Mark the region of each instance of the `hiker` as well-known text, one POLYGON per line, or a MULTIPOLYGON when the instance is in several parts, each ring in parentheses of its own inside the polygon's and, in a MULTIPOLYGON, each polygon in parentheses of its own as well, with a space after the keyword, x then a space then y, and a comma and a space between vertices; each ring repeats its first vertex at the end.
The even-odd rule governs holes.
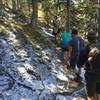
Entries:
POLYGON ((87 96, 87 100, 100 100, 100 43, 97 43, 97 38, 96 33, 95 33, 91 31, 92 32, 88 32, 87 37, 89 43, 88 43, 86 47, 83 47, 85 48, 81 50, 80 53, 79 57, 78 66, 79 67, 85 66, 85 72, 86 70, 85 75, 86 84, 87 96))
POLYGON ((52 35, 54 35, 54 38, 55 40, 58 39, 58 35, 57 37, 59 28, 60 25, 60 22, 57 17, 56 15, 53 21, 53 30, 52 35))
POLYGON ((75 70, 75 68, 76 68, 79 55, 80 51, 84 46, 84 40, 79 36, 78 35, 78 30, 77 29, 73 29, 72 32, 72 36, 73 36, 69 43, 69 51, 71 56, 70 59, 70 65, 71 69, 75 70))
MULTIPOLYGON (((61 41, 61 52, 60 57, 61 61, 64 61, 64 53, 66 52, 63 52, 67 50, 65 50, 68 46, 68 44, 71 39, 71 35, 70 32, 66 32, 66 29, 64 28, 62 28, 61 37, 60 35, 61 41)), ((67 52, 66 53, 67 55, 67 52)), ((66 57, 67 57, 67 56, 66 55, 66 57)))

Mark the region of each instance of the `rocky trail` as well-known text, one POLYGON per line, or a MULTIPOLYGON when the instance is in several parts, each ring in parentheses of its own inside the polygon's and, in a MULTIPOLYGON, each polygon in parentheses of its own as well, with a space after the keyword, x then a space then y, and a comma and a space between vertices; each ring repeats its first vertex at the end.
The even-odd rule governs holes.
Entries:
MULTIPOLYGON (((74 79, 76 73, 69 71, 66 76, 64 73, 64 67, 62 64, 58 63, 58 55, 56 54, 54 49, 47 47, 49 48, 42 48, 41 46, 37 45, 34 49, 32 43, 28 42, 27 38, 23 38, 25 37, 19 33, 14 26, 14 24, 18 23, 18 21, 21 22, 21 21, 20 17, 17 21, 13 18, 17 15, 4 11, 4 14, 2 19, 0 19, 0 100, 86 100, 85 97, 86 97, 85 90, 83 86, 82 87, 78 89, 78 84, 73 81, 70 83, 69 81, 74 79), (21 36, 20 37, 20 38, 17 37, 21 36)), ((40 33, 44 34, 43 32, 40 33)))

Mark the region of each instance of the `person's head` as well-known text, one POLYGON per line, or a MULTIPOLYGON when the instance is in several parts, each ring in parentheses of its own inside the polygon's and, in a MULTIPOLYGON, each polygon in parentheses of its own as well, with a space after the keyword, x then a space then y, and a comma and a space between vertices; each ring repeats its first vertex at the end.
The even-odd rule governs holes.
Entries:
POLYGON ((61 30, 61 32, 65 32, 66 31, 65 27, 62 27, 61 30))
POLYGON ((91 31, 87 33, 87 38, 90 43, 93 42, 91 43, 96 42, 97 38, 97 34, 95 32, 91 31))
POLYGON ((78 30, 76 29, 72 29, 72 35, 78 35, 78 30))

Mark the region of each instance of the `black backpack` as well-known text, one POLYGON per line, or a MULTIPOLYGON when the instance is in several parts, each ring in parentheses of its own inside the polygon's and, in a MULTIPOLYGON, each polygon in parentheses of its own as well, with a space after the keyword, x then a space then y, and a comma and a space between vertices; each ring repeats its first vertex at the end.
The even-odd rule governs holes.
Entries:
POLYGON ((88 58, 88 62, 90 66, 91 71, 97 74, 100 74, 100 44, 97 43, 89 45, 89 51, 88 58))

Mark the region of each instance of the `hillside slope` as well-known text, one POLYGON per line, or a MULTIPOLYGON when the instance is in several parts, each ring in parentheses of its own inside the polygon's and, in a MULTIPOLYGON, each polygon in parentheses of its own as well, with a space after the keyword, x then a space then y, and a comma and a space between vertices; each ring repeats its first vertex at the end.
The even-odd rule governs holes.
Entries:
POLYGON ((64 66, 59 63, 58 62, 58 56, 55 52, 54 49, 48 48, 47 49, 45 38, 41 36, 41 32, 37 29, 37 31, 32 30, 31 27, 26 25, 22 22, 20 21, 23 19, 18 18, 17 19, 15 14, 4 11, 3 17, 0 20, 0 100, 73 100, 71 99, 76 100, 75 98, 80 98, 77 100, 85 100, 85 94, 84 87, 79 89, 79 91, 73 91, 77 89, 78 89, 78 83, 73 82, 69 84, 71 77, 72 79, 75 77, 75 73, 73 72, 68 71, 67 75, 64 74, 64 70, 63 68, 64 66))

